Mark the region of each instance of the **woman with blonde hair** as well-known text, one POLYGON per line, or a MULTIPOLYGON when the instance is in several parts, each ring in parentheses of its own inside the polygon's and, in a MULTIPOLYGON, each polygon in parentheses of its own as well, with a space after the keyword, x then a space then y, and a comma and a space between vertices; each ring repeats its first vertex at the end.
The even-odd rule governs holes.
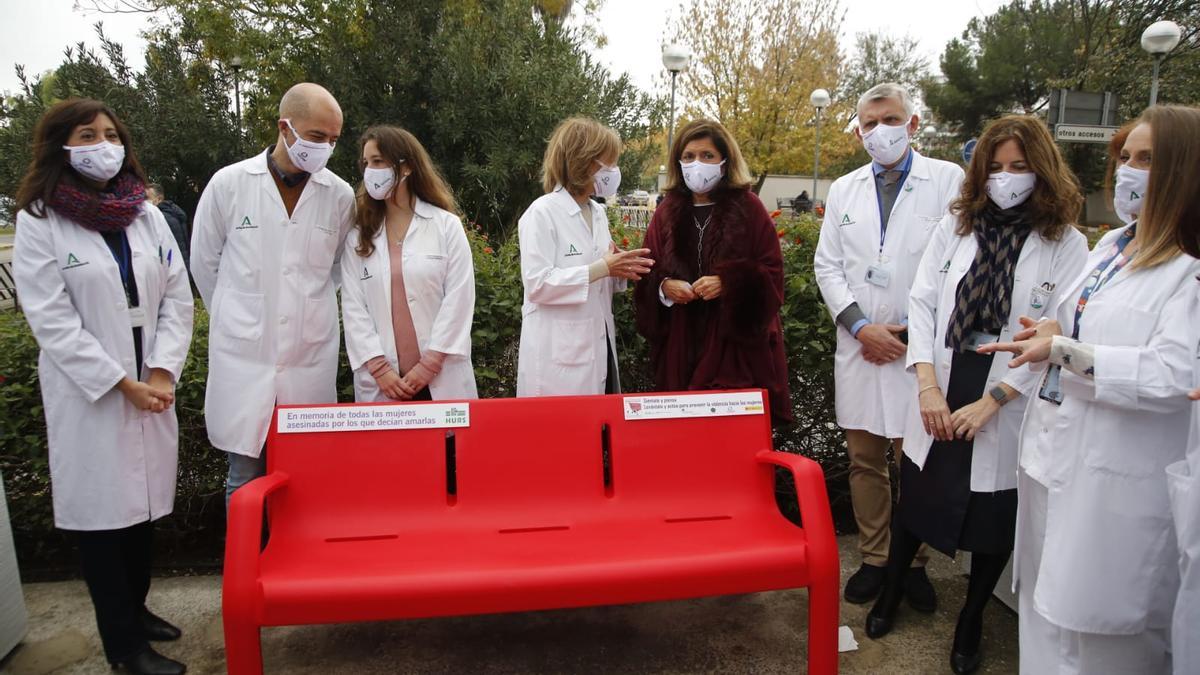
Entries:
POLYGON ((520 218, 518 229, 524 297, 516 396, 582 395, 619 392, 612 304, 612 294, 625 290, 627 282, 648 272, 653 262, 645 257, 647 249, 620 251, 613 244, 604 207, 590 199, 593 195, 608 198, 616 194, 620 181, 619 160, 621 141, 613 130, 589 118, 572 117, 559 124, 551 136, 543 161, 543 184, 546 194, 534 201, 520 218))
POLYGON ((1102 237, 1077 277, 1067 284, 1059 302, 1042 322, 1032 322, 1012 341, 979 350, 1012 352, 1011 366, 1046 362, 1038 396, 1031 399, 1021 437, 1016 582, 1022 608, 1019 627, 1022 673, 1166 673, 1172 668, 1170 626, 1179 580, 1179 556, 1169 501, 1168 465, 1185 458, 1192 409, 1186 394, 1192 387, 1197 354, 1200 261, 1184 252, 1187 237, 1194 252, 1198 212, 1196 176, 1200 171, 1200 110, 1179 106, 1156 106, 1145 110, 1123 144, 1119 164, 1147 172, 1147 183, 1135 221, 1102 237))
POLYGON ((1064 286, 1077 276, 1087 254, 1086 238, 1074 227, 1083 200, 1079 186, 1043 122, 1034 116, 1010 115, 991 122, 980 137, 960 192, 926 248, 910 295, 907 367, 918 379, 918 402, 906 426, 900 485, 883 591, 866 619, 866 633, 874 639, 890 632, 903 596, 903 579, 922 542, 953 558, 959 550, 971 552, 971 576, 966 598, 958 617, 949 661, 954 673, 971 673, 979 667, 984 611, 1013 551, 1017 504, 1017 449, 1024 408, 1016 401, 1035 392, 1036 373, 1008 368, 1009 355, 983 355, 978 346, 1006 339, 1022 330, 1024 321, 1043 316, 1055 305, 1064 286))
POLYGON ((636 287, 637 328, 650 342, 650 356, 657 389, 663 391, 751 388, 767 388, 773 423, 792 421, 786 357, 779 312, 783 299, 782 254, 774 223, 751 188, 752 182, 735 139, 718 122, 700 119, 683 127, 674 141, 667 173, 666 197, 656 210, 644 240, 657 265, 636 287))
POLYGON ((363 181, 358 190, 355 228, 349 233, 341 259, 343 323, 357 401, 470 399, 478 397, 471 359, 471 333, 475 296, 474 273, 470 248, 452 194, 421 144, 411 133, 399 127, 382 125, 369 128, 359 140, 363 181))

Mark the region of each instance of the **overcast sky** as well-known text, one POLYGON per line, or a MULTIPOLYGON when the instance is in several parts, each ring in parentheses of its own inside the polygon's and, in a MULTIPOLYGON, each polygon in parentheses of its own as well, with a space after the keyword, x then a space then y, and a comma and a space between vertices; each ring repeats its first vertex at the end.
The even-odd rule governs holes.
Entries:
MULTIPOLYGON (((137 69, 143 66, 142 53, 144 42, 137 34, 150 23, 146 15, 88 15, 74 9, 75 0, 0 0, 0 84, 0 91, 16 91, 18 84, 13 67, 16 63, 24 64, 31 75, 53 68, 61 63, 64 48, 80 41, 94 47, 98 45, 93 24, 103 19, 106 33, 124 45, 130 65, 137 69)), ((849 49, 855 33, 876 30, 896 35, 910 35, 918 40, 921 52, 936 70, 938 56, 948 41, 960 34, 971 17, 988 14, 1004 3, 1000 0, 915 1, 885 0, 840 0, 846 12, 843 47, 849 49)), ((599 15, 600 27, 609 40, 598 57, 616 73, 628 73, 636 84, 650 90, 662 68, 660 50, 665 29, 679 14, 679 0, 607 0, 599 15)), ((697 31, 697 39, 702 39, 703 31, 697 31)))

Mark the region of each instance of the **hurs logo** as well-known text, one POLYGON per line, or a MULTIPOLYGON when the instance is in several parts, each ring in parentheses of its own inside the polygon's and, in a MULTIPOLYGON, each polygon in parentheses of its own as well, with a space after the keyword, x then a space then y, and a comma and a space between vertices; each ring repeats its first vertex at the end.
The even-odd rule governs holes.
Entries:
POLYGON ((855 224, 856 221, 852 220, 849 214, 845 213, 838 226, 847 226, 855 224))
POLYGON ((244 216, 243 221, 234 229, 241 230, 254 229, 258 229, 258 226, 253 224, 249 216, 244 216))
POLYGON ((363 276, 359 279, 364 281, 373 278, 366 266, 364 266, 362 275, 363 276))
POLYGON ((582 253, 578 250, 576 248, 573 244, 570 243, 568 252, 565 255, 566 257, 582 255, 582 253))

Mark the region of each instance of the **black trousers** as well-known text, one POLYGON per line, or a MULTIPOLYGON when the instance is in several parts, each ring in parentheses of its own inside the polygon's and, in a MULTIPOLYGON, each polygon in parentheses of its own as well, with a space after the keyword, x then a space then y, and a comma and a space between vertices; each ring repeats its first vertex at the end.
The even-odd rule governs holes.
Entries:
POLYGON ((99 632, 107 659, 113 663, 129 658, 148 646, 141 625, 141 617, 150 585, 153 542, 153 524, 149 521, 122 529, 99 531, 76 531, 76 536, 84 578, 95 609, 99 632))

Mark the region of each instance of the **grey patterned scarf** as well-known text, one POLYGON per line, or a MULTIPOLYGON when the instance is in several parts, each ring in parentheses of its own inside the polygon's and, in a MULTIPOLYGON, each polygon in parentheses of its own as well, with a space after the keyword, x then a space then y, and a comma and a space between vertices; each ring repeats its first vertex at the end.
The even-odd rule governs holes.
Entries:
POLYGON ((1009 320, 1014 271, 1024 244, 1032 229, 1028 216, 1028 202, 1009 209, 1001 209, 989 201, 972 225, 978 247, 973 264, 957 289, 955 310, 950 318, 945 345, 957 352, 975 330, 997 335, 1009 320))

